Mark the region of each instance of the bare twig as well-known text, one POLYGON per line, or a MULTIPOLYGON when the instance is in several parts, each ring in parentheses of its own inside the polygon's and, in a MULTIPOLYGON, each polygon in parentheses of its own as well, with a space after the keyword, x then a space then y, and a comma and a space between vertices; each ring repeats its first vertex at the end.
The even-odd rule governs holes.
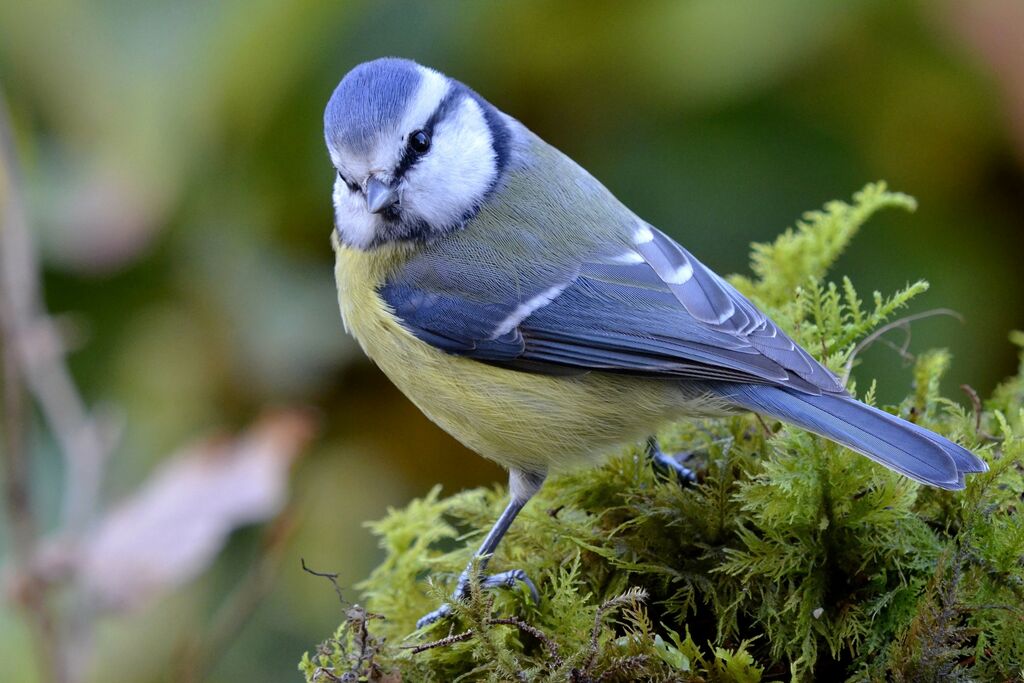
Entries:
POLYGON ((904 329, 906 337, 903 345, 898 348, 890 344, 903 359, 914 358, 908 351, 910 340, 910 323, 923 319, 943 315, 953 317, 963 323, 963 317, 956 311, 946 308, 936 308, 900 318, 880 327, 862 340, 854 347, 844 367, 843 378, 844 385, 849 379, 853 364, 858 354, 869 347, 889 331, 896 329, 904 329))
POLYGON ((456 643, 463 642, 470 639, 474 636, 474 632, 470 629, 461 633, 448 636, 444 638, 410 648, 413 655, 432 649, 440 647, 446 647, 456 643))
MULTIPOLYGON (((368 624, 372 620, 385 618, 381 615, 372 613, 367 611, 358 605, 353 605, 346 613, 348 625, 356 627, 353 637, 353 643, 356 649, 355 660, 351 668, 356 672, 362 672, 364 663, 369 671, 374 671, 380 669, 374 660, 379 651, 383 641, 371 635, 368 624)), ((368 677, 373 679, 372 675, 368 677)))
POLYGON ((330 581, 338 597, 339 601, 344 608, 350 604, 345 599, 343 595, 343 591, 338 581, 338 573, 334 573, 322 572, 311 569, 306 564, 304 558, 300 558, 302 570, 314 576, 324 578, 330 581))

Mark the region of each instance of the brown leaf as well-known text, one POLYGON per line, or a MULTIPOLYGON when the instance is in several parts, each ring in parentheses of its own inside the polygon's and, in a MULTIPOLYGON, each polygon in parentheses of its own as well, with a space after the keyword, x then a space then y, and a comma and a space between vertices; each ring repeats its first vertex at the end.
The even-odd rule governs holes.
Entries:
POLYGON ((208 440, 185 450, 161 466, 136 493, 106 513, 95 531, 78 545, 76 575, 80 586, 101 609, 117 611, 131 609, 195 577, 212 562, 234 528, 273 518, 286 503, 289 466, 314 434, 313 419, 299 412, 280 412, 265 417, 234 439, 208 440))

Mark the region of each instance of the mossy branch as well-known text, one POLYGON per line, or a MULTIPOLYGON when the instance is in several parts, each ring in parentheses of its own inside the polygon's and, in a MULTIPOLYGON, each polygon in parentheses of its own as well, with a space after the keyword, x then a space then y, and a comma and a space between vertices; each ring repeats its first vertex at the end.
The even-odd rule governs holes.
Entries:
MULTIPOLYGON (((552 478, 523 512, 492 561, 494 568, 523 567, 539 584, 542 599, 535 605, 526 592, 481 593, 477 587, 449 625, 414 633, 415 620, 444 600, 480 535, 491 525, 506 501, 503 488, 471 490, 442 499, 439 488, 371 525, 386 558, 360 586, 370 612, 350 609, 340 629, 299 665, 308 680, 426 681, 483 680, 626 681, 890 680, 1008 680, 1020 674, 1024 657, 1024 518, 1017 514, 1024 491, 1024 333, 1012 338, 1022 348, 1021 372, 1001 385, 985 403, 969 412, 939 393, 939 380, 951 361, 944 351, 917 354, 913 388, 898 410, 973 450, 989 461, 991 471, 971 477, 963 494, 924 488, 818 437, 784 425, 772 425, 770 434, 751 415, 677 424, 660 435, 665 448, 689 453, 700 483, 686 488, 654 471, 636 447, 598 467, 552 478)), ((919 281, 888 297, 875 292, 869 309, 848 278, 828 283, 824 275, 864 222, 882 207, 914 208, 913 199, 875 184, 857 194, 852 203, 832 202, 769 244, 753 245, 752 277, 732 280, 836 371, 852 366, 859 346, 928 285, 919 281)))

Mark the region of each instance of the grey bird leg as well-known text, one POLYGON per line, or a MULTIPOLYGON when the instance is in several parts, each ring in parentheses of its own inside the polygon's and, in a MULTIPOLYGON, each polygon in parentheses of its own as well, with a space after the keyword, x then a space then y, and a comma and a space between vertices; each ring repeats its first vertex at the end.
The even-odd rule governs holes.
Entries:
POLYGON ((658 469, 667 472, 674 472, 682 484, 689 484, 694 483, 698 480, 694 471, 685 466, 674 457, 663 452, 656 437, 652 436, 647 440, 646 447, 646 451, 654 466, 658 469))
MULTIPOLYGON (((535 601, 539 601, 539 595, 534 584, 522 570, 516 569, 489 575, 482 575, 487 564, 505 534, 520 511, 534 494, 539 490, 545 479, 545 473, 530 473, 511 468, 509 478, 510 501, 489 532, 470 562, 460 575, 451 599, 452 602, 466 600, 469 595, 471 578, 475 561, 476 569, 481 575, 481 588, 488 589, 501 587, 510 588, 521 582, 526 585, 535 601)), ((446 603, 417 621, 417 630, 440 620, 447 618, 451 613, 450 603, 446 603)))

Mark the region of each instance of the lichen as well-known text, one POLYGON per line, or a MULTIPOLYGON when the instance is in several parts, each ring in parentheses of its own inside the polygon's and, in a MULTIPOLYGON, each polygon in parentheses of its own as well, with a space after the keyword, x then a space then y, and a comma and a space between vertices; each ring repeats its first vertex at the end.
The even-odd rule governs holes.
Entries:
MULTIPOLYGON (((535 604, 526 591, 473 592, 450 621, 416 633, 415 620, 444 601, 470 554, 506 503, 504 488, 476 489, 441 498, 440 488, 371 524, 386 558, 359 587, 365 609, 351 607, 337 632, 301 661, 300 668, 309 681, 409 681, 506 680, 569 681, 693 681, 842 680, 867 681, 1012 680, 1024 674, 1024 518, 1016 514, 1024 489, 1024 333, 1011 337, 1021 348, 1021 372, 998 387, 989 400, 965 409, 940 393, 940 380, 951 360, 944 351, 922 353, 915 362, 913 390, 893 410, 970 448, 990 463, 990 472, 969 476, 965 492, 926 488, 801 430, 748 415, 676 424, 659 435, 667 451, 687 452, 700 480, 688 487, 654 470, 637 446, 599 467, 552 477, 515 522, 490 565, 492 569, 522 568, 536 581, 542 597, 535 604)), ((876 292, 867 308, 850 280, 825 281, 827 271, 863 223, 882 207, 914 208, 913 200, 876 183, 857 194, 851 204, 832 202, 771 243, 754 245, 751 277, 731 280, 836 372, 846 376, 865 340, 927 285, 917 281, 887 298, 876 292)), ((874 403, 874 384, 859 397, 874 403)))

